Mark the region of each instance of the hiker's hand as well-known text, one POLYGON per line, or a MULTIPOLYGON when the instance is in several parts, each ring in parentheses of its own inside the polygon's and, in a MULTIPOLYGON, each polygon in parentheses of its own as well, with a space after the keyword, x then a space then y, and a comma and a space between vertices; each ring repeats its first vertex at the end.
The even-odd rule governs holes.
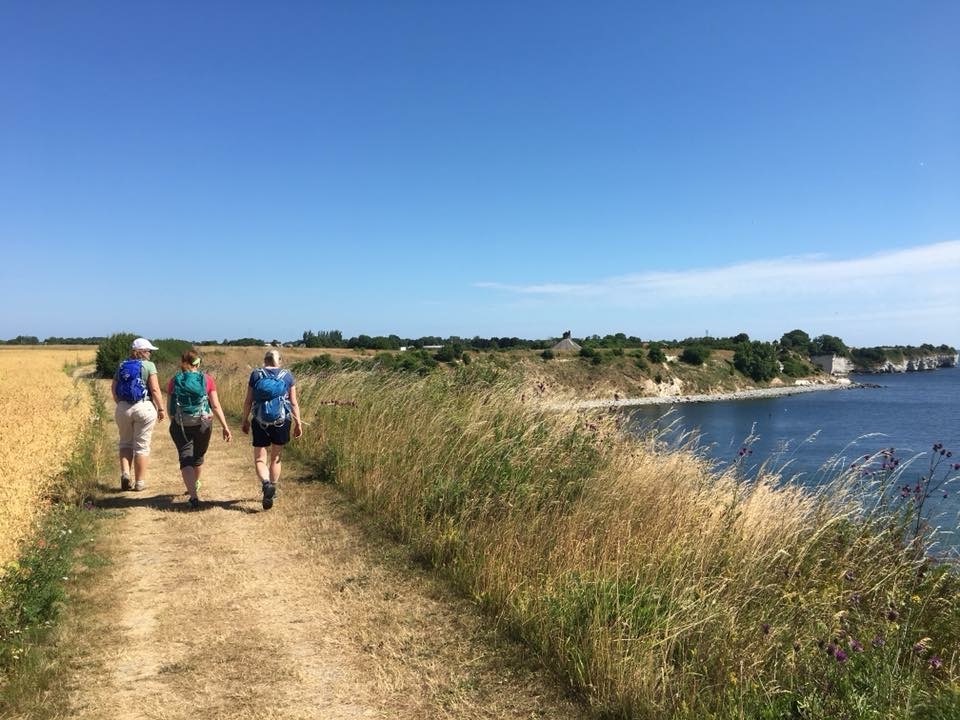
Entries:
POLYGON ((241 429, 244 434, 248 434, 250 429, 250 424, 249 420, 244 420, 241 425, 241 429))
POLYGON ((295 423, 294 430, 294 438, 299 439, 303 434, 303 426, 299 423, 295 423))
POLYGON ((223 427, 222 434, 224 441, 230 442, 232 438, 232 433, 228 427, 223 427))

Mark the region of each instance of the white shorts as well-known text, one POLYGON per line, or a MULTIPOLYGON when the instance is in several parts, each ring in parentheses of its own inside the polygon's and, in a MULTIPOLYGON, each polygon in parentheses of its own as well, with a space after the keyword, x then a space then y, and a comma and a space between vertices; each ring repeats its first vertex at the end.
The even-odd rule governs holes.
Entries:
POLYGON ((157 410, 149 399, 132 404, 125 401, 118 401, 115 413, 115 418, 119 432, 119 440, 118 447, 120 451, 133 449, 135 455, 150 455, 152 432, 158 417, 157 410))

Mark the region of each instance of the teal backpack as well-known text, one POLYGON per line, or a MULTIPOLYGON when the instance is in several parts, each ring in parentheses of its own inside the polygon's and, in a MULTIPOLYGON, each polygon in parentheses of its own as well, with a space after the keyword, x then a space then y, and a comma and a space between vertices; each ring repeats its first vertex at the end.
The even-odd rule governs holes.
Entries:
POLYGON ((181 371, 174 377, 170 403, 173 419, 182 426, 191 425, 199 425, 211 415, 209 401, 206 390, 206 375, 201 372, 187 372, 181 371))

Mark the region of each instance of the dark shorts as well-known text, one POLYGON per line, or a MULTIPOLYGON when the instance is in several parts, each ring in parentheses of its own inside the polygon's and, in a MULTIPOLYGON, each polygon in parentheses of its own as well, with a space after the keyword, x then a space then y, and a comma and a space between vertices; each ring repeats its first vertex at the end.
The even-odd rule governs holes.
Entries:
POLYGON ((182 426, 174 420, 170 426, 170 434, 178 450, 180 468, 189 467, 198 467, 202 465, 208 448, 212 433, 212 425, 208 424, 191 426, 187 425, 182 426))
POLYGON ((255 420, 251 420, 251 426, 253 442, 253 447, 268 447, 271 445, 286 445, 289 441, 292 422, 289 418, 284 424, 276 426, 262 426, 255 420))

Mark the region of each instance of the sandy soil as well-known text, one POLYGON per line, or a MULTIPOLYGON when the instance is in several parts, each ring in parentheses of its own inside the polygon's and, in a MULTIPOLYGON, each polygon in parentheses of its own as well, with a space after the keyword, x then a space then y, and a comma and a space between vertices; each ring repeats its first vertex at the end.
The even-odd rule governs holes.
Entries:
POLYGON ((111 466, 99 505, 109 510, 98 545, 110 564, 96 572, 97 581, 84 586, 64 627, 64 643, 73 648, 65 682, 70 717, 113 720, 367 718, 586 718, 586 709, 567 698, 557 680, 536 668, 520 646, 499 636, 471 604, 454 596, 425 571, 412 564, 397 547, 368 530, 334 488, 312 482, 304 468, 288 461, 274 509, 262 512, 248 438, 235 429, 234 443, 223 443, 216 428, 202 479, 202 509, 188 512, 167 422, 155 430, 151 474, 146 491, 121 493, 111 466))

